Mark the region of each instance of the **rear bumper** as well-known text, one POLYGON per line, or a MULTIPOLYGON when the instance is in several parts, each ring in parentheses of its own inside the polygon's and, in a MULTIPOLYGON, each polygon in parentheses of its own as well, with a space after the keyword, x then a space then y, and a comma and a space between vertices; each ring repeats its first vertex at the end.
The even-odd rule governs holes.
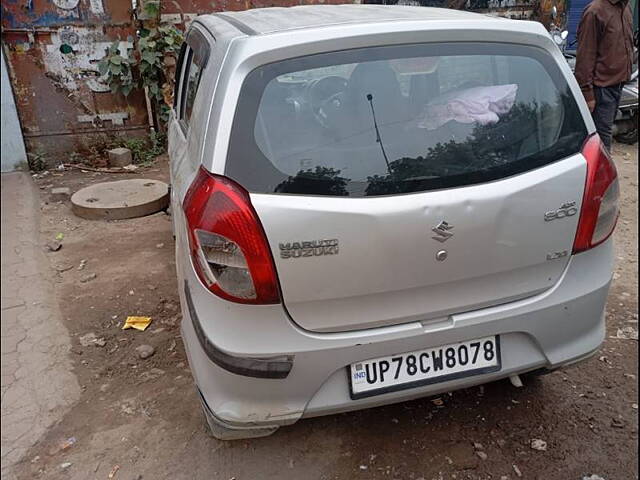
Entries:
POLYGON ((257 306, 232 305, 214 297, 204 290, 193 275, 191 265, 178 259, 178 270, 181 283, 187 281, 192 298, 192 309, 186 308, 185 291, 180 291, 183 310, 182 332, 192 371, 204 401, 212 414, 228 428, 244 428, 290 424, 301 418, 372 407, 463 388, 542 368, 555 369, 583 359, 596 352, 605 337, 604 310, 611 277, 613 261, 612 240, 599 247, 572 257, 560 280, 552 289, 530 298, 495 307, 459 314, 439 322, 409 324, 345 333, 315 333, 302 330, 289 320, 281 306, 257 306), (499 371, 356 400, 351 399, 346 367, 352 363, 372 358, 483 337, 490 335, 501 335, 502 369, 499 371), (189 310, 199 317, 203 331, 217 348, 231 356, 252 358, 293 357, 293 366, 285 378, 257 378, 233 373, 213 362, 205 352, 197 336, 189 310), (249 308, 254 314, 247 319, 249 308))

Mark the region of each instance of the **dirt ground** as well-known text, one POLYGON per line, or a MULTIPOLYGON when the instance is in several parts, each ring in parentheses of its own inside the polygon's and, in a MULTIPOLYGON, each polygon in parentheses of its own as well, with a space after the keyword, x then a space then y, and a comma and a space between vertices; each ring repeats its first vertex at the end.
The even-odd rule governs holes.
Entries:
MULTIPOLYGON (((617 263, 608 305, 607 338, 599 354, 581 365, 529 381, 520 390, 503 381, 442 396, 442 406, 430 398, 357 412, 300 421, 268 438, 223 443, 207 436, 179 333, 180 316, 175 273, 170 217, 164 213, 132 220, 105 222, 76 218, 66 204, 47 202, 51 186, 68 186, 73 191, 85 185, 124 175, 54 171, 36 180, 42 194, 42 244, 63 233, 62 250, 48 254, 66 326, 72 334, 72 359, 82 391, 81 399, 32 449, 19 466, 20 478, 75 479, 404 479, 579 479, 594 473, 607 480, 638 479, 637 340, 613 338, 621 327, 637 327, 637 263, 638 161, 636 148, 616 144, 614 153, 621 180, 622 214, 615 234, 617 263), (145 332, 120 329, 127 315, 149 315, 154 320, 145 332), (138 359, 134 347, 143 344, 153 345, 156 354, 145 360, 138 359), (79 339, 90 332, 103 340, 83 347, 79 339), (547 444, 546 452, 531 448, 531 439, 543 439, 547 444), (72 436, 76 441, 71 447, 63 443, 72 436)), ((141 172, 147 178, 167 179, 166 159, 141 172)))

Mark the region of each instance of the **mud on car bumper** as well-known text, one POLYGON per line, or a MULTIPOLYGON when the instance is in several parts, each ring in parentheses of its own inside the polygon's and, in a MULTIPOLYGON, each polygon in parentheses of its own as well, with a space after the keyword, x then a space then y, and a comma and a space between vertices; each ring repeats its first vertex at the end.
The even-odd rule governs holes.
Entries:
MULTIPOLYGON (((265 318, 255 317, 255 328, 263 342, 254 343, 260 351, 251 355, 217 342, 218 335, 207 332, 207 327, 219 319, 207 317, 207 302, 214 301, 211 295, 198 295, 197 289, 201 287, 187 269, 178 275, 188 282, 190 292, 196 291, 188 309, 184 291, 180 291, 183 310, 182 333, 193 374, 204 404, 208 420, 238 433, 238 438, 245 438, 257 429, 267 435, 281 425, 291 424, 301 418, 354 410, 408 400, 485 383, 520 373, 555 369, 589 357, 597 350, 605 337, 604 308, 610 284, 613 260, 612 240, 598 247, 572 257, 559 282, 546 292, 520 301, 451 316, 441 321, 426 323, 418 322, 357 332, 333 333, 313 333, 300 329, 288 319, 280 306, 280 321, 268 318, 276 313, 271 309, 261 310, 265 318), (347 369, 349 364, 367 359, 499 334, 502 353, 501 371, 468 377, 352 400, 347 369), (199 338, 204 334, 224 354, 234 358, 262 359, 266 361, 291 362, 289 372, 279 378, 261 378, 233 372, 208 355, 199 338), (204 328, 197 334, 191 314, 197 315, 204 328), (276 332, 262 330, 266 325, 273 325, 276 332), (275 343, 280 348, 276 351, 268 349, 275 343)), ((253 334, 247 330, 244 335, 248 342, 253 334)), ((233 306, 225 310, 232 315, 233 306)), ((218 337, 224 343, 225 336, 218 337)))

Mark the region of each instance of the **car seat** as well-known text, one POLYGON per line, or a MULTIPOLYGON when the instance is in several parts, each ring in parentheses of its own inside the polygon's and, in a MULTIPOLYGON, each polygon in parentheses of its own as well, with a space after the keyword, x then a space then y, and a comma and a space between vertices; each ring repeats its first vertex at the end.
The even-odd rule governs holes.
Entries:
POLYGON ((402 95, 397 77, 395 72, 386 61, 361 63, 355 67, 349 78, 345 92, 344 105, 345 118, 352 127, 362 130, 373 127, 373 118, 369 101, 366 96, 371 94, 377 122, 380 129, 408 119, 409 114, 406 99, 402 95))

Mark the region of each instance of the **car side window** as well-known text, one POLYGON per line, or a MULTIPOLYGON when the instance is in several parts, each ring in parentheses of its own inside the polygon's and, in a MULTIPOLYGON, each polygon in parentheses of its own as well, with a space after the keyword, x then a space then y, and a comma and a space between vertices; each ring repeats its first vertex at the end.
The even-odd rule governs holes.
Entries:
POLYGON ((174 95, 173 98, 173 107, 177 114, 179 113, 180 99, 180 89, 183 82, 184 77, 183 73, 183 69, 185 61, 185 57, 187 52, 187 46, 186 42, 181 45, 176 68, 175 73, 174 95))
POLYGON ((189 67, 186 78, 186 85, 184 102, 183 119, 188 125, 191 116, 200 80, 202 69, 192 58, 189 67))
POLYGON ((175 103, 178 117, 185 128, 188 128, 200 82, 201 77, 209 56, 210 49, 206 38, 197 30, 193 29, 187 34, 186 43, 186 48, 183 55, 184 66, 180 83, 179 103, 175 103))

